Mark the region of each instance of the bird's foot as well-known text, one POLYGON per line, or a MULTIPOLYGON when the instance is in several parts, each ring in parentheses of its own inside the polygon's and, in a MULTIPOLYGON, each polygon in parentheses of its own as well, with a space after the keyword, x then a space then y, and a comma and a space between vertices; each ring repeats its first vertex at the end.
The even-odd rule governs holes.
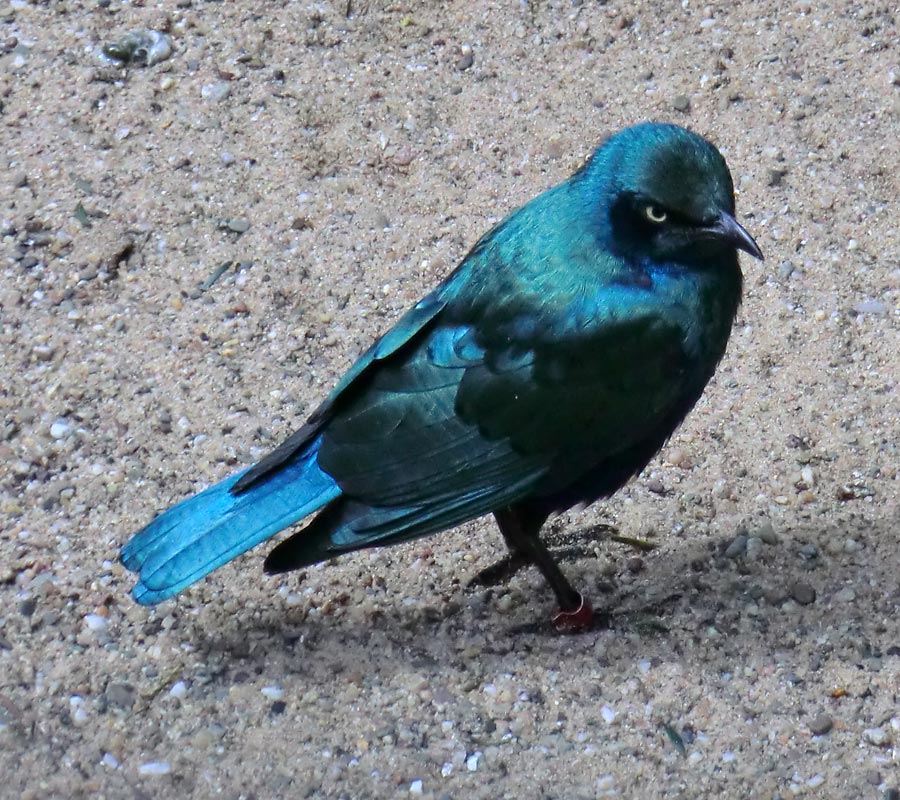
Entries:
POLYGON ((587 631, 593 626, 594 618, 594 613, 590 603, 579 593, 579 604, 575 608, 567 610, 559 610, 552 618, 551 623, 557 631, 564 633, 573 633, 587 631))

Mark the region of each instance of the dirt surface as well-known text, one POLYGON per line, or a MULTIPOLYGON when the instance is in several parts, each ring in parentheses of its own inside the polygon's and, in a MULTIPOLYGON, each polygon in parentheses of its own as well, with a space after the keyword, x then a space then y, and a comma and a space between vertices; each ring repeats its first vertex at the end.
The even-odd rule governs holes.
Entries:
POLYGON ((598 2, 429 4, 228 2, 4 2, 0 11, 0 259, 0 514, 0 796, 6 798, 293 797, 560 798, 897 798, 900 779, 900 518, 898 511, 900 255, 900 34, 891 3, 729 3, 598 2), (571 637, 550 632, 551 597, 534 571, 523 571, 498 590, 466 589, 468 579, 503 555, 501 539, 488 519, 406 546, 360 554, 276 579, 261 576, 262 547, 152 611, 133 604, 117 549, 158 511, 255 460, 301 423, 362 348, 453 267, 482 232, 515 207, 571 174, 608 132, 647 118, 683 123, 718 143, 736 178, 739 216, 767 254, 765 264, 745 260, 746 294, 726 358, 700 404, 660 456, 612 501, 558 518, 547 535, 570 575, 609 615, 609 627, 571 637), (100 47, 135 29, 166 31, 174 52, 150 66, 103 63, 100 47), (656 545, 649 553, 612 540, 607 527, 656 545))

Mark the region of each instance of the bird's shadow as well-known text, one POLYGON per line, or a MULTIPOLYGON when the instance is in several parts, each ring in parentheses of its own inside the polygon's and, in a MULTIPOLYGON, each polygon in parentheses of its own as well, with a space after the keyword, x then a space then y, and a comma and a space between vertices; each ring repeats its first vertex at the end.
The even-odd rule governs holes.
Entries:
POLYGON ((467 671, 515 651, 518 658, 595 645, 598 637, 626 641, 626 647, 646 647, 651 640, 659 658, 684 658, 685 636, 697 638, 713 627, 745 657, 777 649, 798 624, 808 631, 824 630, 834 623, 835 603, 840 603, 841 625, 854 633, 853 646, 862 653, 888 650, 898 642, 897 625, 878 625, 878 620, 899 618, 898 551, 890 546, 896 523, 858 520, 828 529, 800 528, 781 534, 779 542, 733 558, 723 554, 729 540, 689 539, 642 554, 639 570, 632 564, 611 575, 599 574, 594 553, 599 546, 608 555, 635 555, 630 545, 608 542, 613 533, 608 525, 549 535, 548 543, 573 579, 594 600, 599 620, 592 630, 579 634, 559 634, 548 624, 553 599, 536 570, 521 569, 502 588, 466 588, 454 577, 438 596, 411 603, 396 589, 388 589, 374 611, 363 616, 335 602, 321 608, 287 607, 276 601, 249 614, 235 613, 221 625, 211 625, 205 611, 184 617, 181 635, 205 656, 212 680, 226 672, 229 678, 286 672, 300 674, 309 682, 343 673, 388 679, 398 671, 439 666, 443 669, 467 671), (884 615, 874 612, 875 596, 889 607, 884 615), (815 600, 796 588, 801 585, 814 589, 815 600), (847 587, 854 589, 855 601, 847 602, 847 587), (507 593, 514 602, 498 602, 507 593), (843 547, 851 539, 858 547, 843 547))

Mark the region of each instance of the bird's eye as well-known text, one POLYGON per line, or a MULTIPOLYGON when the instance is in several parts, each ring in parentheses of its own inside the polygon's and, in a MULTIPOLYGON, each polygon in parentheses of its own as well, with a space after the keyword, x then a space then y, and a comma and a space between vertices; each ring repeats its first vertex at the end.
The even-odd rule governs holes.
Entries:
POLYGON ((660 224, 666 221, 668 216, 667 213, 661 206, 651 203, 644 206, 643 211, 646 218, 651 222, 656 224, 660 224))

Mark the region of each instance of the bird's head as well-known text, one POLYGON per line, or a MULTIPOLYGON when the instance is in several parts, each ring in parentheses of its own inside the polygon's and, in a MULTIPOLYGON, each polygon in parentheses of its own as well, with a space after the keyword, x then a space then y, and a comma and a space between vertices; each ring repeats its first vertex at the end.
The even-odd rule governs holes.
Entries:
POLYGON ((736 221, 732 179, 724 158, 713 145, 698 135, 678 126, 658 123, 646 123, 623 130, 602 144, 582 171, 592 203, 596 203, 599 195, 601 213, 600 232, 605 244, 618 255, 630 260, 703 266, 739 249, 761 260, 763 256, 751 235, 736 221))

